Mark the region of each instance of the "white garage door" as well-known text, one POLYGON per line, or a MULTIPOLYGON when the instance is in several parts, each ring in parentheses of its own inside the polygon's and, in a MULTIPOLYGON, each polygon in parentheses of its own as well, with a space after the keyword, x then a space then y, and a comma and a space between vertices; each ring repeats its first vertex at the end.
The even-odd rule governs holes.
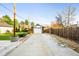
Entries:
POLYGON ((34 33, 42 33, 42 28, 34 28, 34 33))

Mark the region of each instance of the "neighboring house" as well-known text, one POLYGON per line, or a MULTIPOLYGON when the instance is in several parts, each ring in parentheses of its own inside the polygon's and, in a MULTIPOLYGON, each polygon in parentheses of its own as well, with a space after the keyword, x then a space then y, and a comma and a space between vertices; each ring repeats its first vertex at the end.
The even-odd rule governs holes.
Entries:
POLYGON ((4 22, 0 22, 0 33, 6 33, 8 31, 12 32, 13 31, 13 27, 10 25, 4 22))

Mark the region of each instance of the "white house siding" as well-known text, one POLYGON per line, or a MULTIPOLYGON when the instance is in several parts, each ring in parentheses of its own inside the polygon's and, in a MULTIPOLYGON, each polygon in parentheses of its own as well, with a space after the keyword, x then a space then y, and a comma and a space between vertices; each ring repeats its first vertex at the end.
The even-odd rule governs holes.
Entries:
POLYGON ((0 33, 6 33, 6 32, 8 29, 11 33, 13 30, 13 28, 11 27, 0 27, 0 33))

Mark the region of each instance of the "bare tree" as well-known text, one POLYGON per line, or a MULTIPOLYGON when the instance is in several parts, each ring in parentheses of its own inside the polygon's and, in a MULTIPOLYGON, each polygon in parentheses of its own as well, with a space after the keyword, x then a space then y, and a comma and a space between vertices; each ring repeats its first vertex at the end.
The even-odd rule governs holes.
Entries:
POLYGON ((62 21, 64 25, 65 25, 69 26, 71 21, 75 20, 75 18, 76 8, 75 8, 71 6, 68 7, 64 10, 62 15, 63 17, 62 16, 63 20, 64 21, 62 21))
POLYGON ((54 18, 56 18, 56 22, 60 25, 63 25, 62 21, 62 17, 61 14, 59 14, 54 18))

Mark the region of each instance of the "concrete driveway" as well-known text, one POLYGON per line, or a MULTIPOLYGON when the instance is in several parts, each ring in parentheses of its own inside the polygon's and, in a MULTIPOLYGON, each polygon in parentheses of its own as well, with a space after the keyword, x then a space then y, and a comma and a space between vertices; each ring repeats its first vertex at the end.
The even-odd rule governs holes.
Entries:
MULTIPOLYGON (((52 37, 48 34, 32 34, 30 38, 27 39, 29 40, 27 40, 22 44, 11 52, 6 56, 78 56, 79 54, 79 53, 78 53, 74 51, 68 47, 66 47, 59 45, 59 43, 56 39, 55 37, 52 37)), ((26 39, 26 38, 25 37, 25 39, 26 39)))

